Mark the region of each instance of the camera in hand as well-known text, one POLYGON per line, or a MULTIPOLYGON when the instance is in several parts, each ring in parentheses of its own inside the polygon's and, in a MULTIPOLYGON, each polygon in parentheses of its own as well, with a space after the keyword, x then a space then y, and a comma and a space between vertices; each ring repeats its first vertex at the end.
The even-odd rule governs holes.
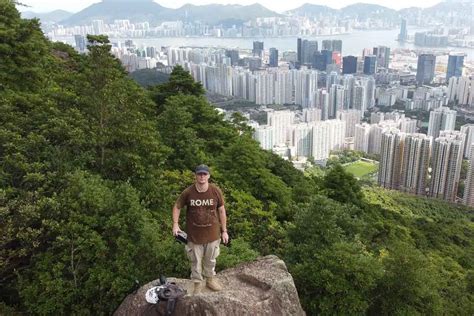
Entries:
POLYGON ((175 240, 181 243, 186 244, 187 244, 187 234, 183 231, 179 231, 175 237, 175 240))

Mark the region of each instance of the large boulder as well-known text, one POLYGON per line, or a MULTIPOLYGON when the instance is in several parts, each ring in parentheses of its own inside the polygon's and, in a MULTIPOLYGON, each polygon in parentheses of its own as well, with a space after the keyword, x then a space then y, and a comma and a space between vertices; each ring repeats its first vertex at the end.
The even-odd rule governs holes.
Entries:
MULTIPOLYGON (((204 315, 208 316, 215 315, 235 316, 248 315, 305 315, 299 301, 298 295, 292 277, 288 271, 284 262, 275 256, 267 256, 245 264, 218 273, 217 278, 225 288, 219 292, 213 292, 207 288, 201 293, 195 296, 188 294, 177 301, 173 315, 204 315)), ((145 294, 148 289, 159 284, 159 279, 142 286, 137 292, 126 297, 114 315, 163 315, 166 307, 166 302, 161 302, 157 306, 147 303, 145 299, 145 294)), ((174 282, 186 289, 188 293, 192 293, 193 284, 191 280, 168 278, 168 282, 174 282)))

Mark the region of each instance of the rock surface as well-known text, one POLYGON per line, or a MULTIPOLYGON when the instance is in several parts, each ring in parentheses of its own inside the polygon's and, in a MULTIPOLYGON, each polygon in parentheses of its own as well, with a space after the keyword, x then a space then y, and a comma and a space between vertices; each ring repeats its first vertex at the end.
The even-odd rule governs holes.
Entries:
MULTIPOLYGON (((248 315, 305 315, 299 301, 298 295, 292 277, 288 271, 284 262, 275 256, 265 256, 253 262, 244 264, 218 273, 217 278, 225 288, 219 292, 213 292, 207 288, 200 294, 193 296, 188 294, 177 302, 173 315, 204 315, 208 316, 215 315, 235 316, 248 315)), ((116 316, 128 315, 165 315, 166 302, 162 302, 157 306, 147 303, 145 299, 145 294, 148 289, 159 284, 159 279, 142 286, 135 294, 127 296, 115 313, 116 316)), ((188 293, 192 293, 193 284, 191 280, 168 278, 168 282, 174 282, 186 289, 188 293)))

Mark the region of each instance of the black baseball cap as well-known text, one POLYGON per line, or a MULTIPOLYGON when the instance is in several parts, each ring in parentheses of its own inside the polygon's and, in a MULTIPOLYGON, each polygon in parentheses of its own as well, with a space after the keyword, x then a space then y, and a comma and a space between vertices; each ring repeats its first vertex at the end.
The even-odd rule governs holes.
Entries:
POLYGON ((207 165, 204 164, 200 164, 202 165, 197 166, 195 170, 195 173, 205 173, 209 174, 210 173, 209 168, 207 165))

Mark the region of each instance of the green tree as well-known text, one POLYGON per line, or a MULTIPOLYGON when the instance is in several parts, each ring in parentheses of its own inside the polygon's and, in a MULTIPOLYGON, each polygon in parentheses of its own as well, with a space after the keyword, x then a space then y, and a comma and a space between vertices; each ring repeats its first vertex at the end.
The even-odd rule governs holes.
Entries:
POLYGON ((209 160, 204 149, 204 141, 198 137, 197 133, 194 127, 192 114, 182 105, 185 100, 178 96, 168 97, 162 112, 158 117, 158 129, 163 138, 163 140, 167 146, 174 149, 167 161, 167 167, 172 169, 183 170, 192 170, 197 165, 203 162, 208 162, 209 160))
POLYGON ((19 289, 22 300, 30 313, 49 314, 79 313, 83 314, 111 312, 120 302, 135 278, 142 280, 150 277, 148 268, 140 265, 139 257, 145 260, 149 256, 154 256, 148 249, 153 246, 144 242, 143 226, 145 219, 138 193, 128 184, 117 185, 113 182, 101 180, 101 178, 84 172, 77 172, 69 176, 64 190, 55 200, 50 202, 48 207, 56 207, 60 216, 43 221, 44 229, 50 230, 56 237, 48 249, 33 256, 30 269, 21 275, 19 289))
POLYGON ((168 82, 155 86, 150 89, 150 94, 152 98, 158 107, 158 113, 162 112, 160 107, 164 105, 166 99, 171 96, 174 96, 180 94, 186 95, 203 96, 205 93, 204 89, 201 83, 195 82, 190 73, 185 70, 180 66, 176 65, 170 75, 168 82))
POLYGON ((387 314, 402 315, 427 314, 434 315, 442 313, 440 297, 437 290, 440 284, 440 281, 434 268, 423 254, 409 245, 399 244, 388 250, 388 254, 382 257, 382 262, 384 266, 385 274, 375 290, 375 299, 372 305, 370 313, 374 315, 387 314))
POLYGON ((337 201, 344 203, 348 203, 358 205, 362 205, 363 201, 363 195, 360 186, 355 178, 352 174, 347 173, 344 169, 340 164, 335 164, 326 174, 323 181, 328 197, 337 201))
POLYGON ((46 54, 49 48, 42 32, 39 26, 39 20, 35 19, 29 20, 21 19, 19 13, 15 7, 15 1, 7 0, 2 0, 0 3, 0 25, 2 25, 0 32, 1 43, 0 44, 0 92, 9 89, 20 91, 37 91, 46 85, 47 78, 44 72, 47 62, 46 54))
POLYGON ((302 300, 303 306, 309 314, 364 314, 370 306, 372 291, 383 274, 382 265, 364 244, 359 237, 365 229, 364 222, 353 215, 361 211, 350 204, 344 204, 322 197, 316 197, 306 206, 301 208, 296 215, 294 225, 289 231, 289 237, 290 243, 285 256, 286 261, 293 276, 302 300))

